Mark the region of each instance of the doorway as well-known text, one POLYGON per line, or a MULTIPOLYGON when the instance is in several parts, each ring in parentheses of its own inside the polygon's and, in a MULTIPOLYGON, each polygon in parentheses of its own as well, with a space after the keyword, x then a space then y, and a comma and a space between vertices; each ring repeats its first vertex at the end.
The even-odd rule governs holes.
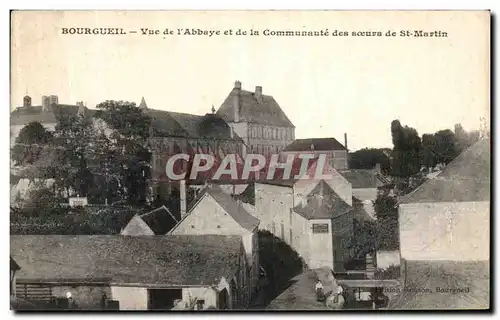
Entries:
POLYGON ((148 289, 148 310, 171 310, 174 306, 174 301, 182 299, 182 289, 148 289))

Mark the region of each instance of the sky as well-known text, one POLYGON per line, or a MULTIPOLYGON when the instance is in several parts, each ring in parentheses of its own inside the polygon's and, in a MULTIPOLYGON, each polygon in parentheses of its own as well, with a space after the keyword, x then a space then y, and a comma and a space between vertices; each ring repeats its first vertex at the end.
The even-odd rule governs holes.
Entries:
POLYGON ((138 103, 143 96, 150 108, 197 114, 209 113, 213 104, 217 110, 232 89, 235 80, 241 81, 243 89, 252 91, 261 85, 264 94, 272 95, 296 127, 296 138, 333 137, 342 142, 347 132, 349 150, 371 147, 391 147, 390 122, 398 118, 402 124, 416 128, 420 135, 453 128, 455 123, 461 123, 466 130, 479 129, 481 116, 489 120, 489 38, 489 14, 485 12, 368 12, 358 11, 330 12, 326 11, 210 12, 119 12, 105 11, 97 12, 28 11, 12 13, 11 110, 20 105, 25 94, 31 95, 34 105, 41 104, 41 95, 57 94, 61 103, 73 104, 83 100, 91 109, 104 100, 124 100, 138 103), (403 30, 446 31, 448 38, 381 37, 352 36, 352 31, 380 31, 384 34, 389 30, 396 32, 403 30), (62 27, 110 27, 136 30, 137 34, 117 35, 62 35, 62 27), (221 36, 167 35, 141 35, 141 28, 172 30, 191 28, 207 30, 220 30, 221 36), (329 30, 330 37, 291 37, 263 36, 261 31, 266 30, 329 30), (228 29, 259 30, 260 36, 222 34, 228 29), (334 30, 348 32, 349 36, 330 36, 334 30))

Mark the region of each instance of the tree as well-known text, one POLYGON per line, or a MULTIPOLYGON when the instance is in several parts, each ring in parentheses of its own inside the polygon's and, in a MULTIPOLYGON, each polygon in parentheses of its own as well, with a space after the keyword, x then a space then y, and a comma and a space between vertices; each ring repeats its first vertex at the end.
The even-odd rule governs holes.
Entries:
POLYGON ((451 130, 447 129, 445 130, 441 130, 435 133, 434 136, 435 144, 434 142, 435 149, 434 154, 435 152, 436 162, 438 163, 442 163, 446 165, 458 156, 460 150, 457 150, 455 134, 451 130))
POLYGON ((96 114, 97 118, 104 120, 108 127, 114 131, 111 140, 113 140, 113 151, 115 155, 113 166, 120 166, 124 193, 129 203, 134 204, 144 204, 147 198, 148 188, 147 182, 150 175, 150 169, 151 153, 149 150, 148 141, 151 124, 151 118, 136 107, 135 103, 120 101, 106 101, 96 106, 101 111, 96 114))
POLYGON ((41 152, 44 147, 51 142, 53 137, 51 132, 46 130, 39 122, 31 122, 21 129, 11 153, 11 157, 16 165, 22 165, 31 164, 37 161, 40 157, 41 152))
POLYGON ((421 166, 420 153, 422 145, 420 137, 418 136, 418 132, 413 128, 406 126, 404 128, 398 120, 394 120, 391 124, 391 129, 393 144, 394 145, 392 153, 392 175, 402 178, 406 180, 412 175, 420 172, 421 166))
POLYGON ((395 250, 399 249, 399 228, 398 219, 397 198, 386 192, 378 195, 376 200, 374 202, 374 210, 377 218, 376 223, 376 244, 377 250, 395 250))
POLYGON ((436 146, 435 145, 435 136, 432 134, 424 134, 422 137, 422 148, 421 157, 422 165, 426 166, 428 168, 433 168, 437 165, 437 161, 435 153, 436 146))
POLYGON ((62 191, 69 197, 72 193, 86 197, 93 183, 93 176, 88 167, 89 156, 87 152, 89 146, 96 138, 96 134, 91 122, 82 115, 78 115, 61 118, 56 126, 54 134, 54 147, 55 157, 52 166, 57 191, 62 191))
POLYGON ((460 153, 462 152, 466 149, 480 139, 480 130, 475 130, 468 132, 464 130, 461 124, 455 124, 454 132, 455 134, 456 144, 456 148, 459 154, 460 153))
POLYGON ((349 155, 349 168, 354 169, 370 169, 374 168, 377 164, 381 164, 381 170, 386 173, 390 173, 391 166, 389 157, 385 154, 383 149, 365 148, 354 152, 349 155))

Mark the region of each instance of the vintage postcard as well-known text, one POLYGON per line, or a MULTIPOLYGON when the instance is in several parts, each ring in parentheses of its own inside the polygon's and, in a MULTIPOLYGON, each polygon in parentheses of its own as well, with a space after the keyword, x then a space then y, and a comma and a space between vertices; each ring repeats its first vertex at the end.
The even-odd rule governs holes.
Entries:
POLYGON ((309 310, 313 311, 372 310, 490 310, 490 276, 490 30, 490 11, 11 11, 10 196, 10 298, 12 310, 116 310, 221 310, 309 310))

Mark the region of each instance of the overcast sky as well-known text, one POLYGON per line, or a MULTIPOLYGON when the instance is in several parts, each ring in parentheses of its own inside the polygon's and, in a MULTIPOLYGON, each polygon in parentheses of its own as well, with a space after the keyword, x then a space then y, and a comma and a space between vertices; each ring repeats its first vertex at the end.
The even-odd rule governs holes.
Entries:
POLYGON ((241 81, 243 89, 254 90, 255 86, 262 86, 264 94, 272 95, 296 127, 296 138, 321 137, 334 137, 343 143, 344 132, 348 133, 348 146, 352 150, 368 147, 391 147, 390 122, 395 119, 415 128, 422 134, 453 127, 455 123, 461 123, 466 130, 479 129, 480 117, 489 117, 489 17, 488 13, 416 12, 310 12, 209 12, 205 13, 187 12, 65 12, 23 12, 13 14, 12 93, 11 108, 22 104, 22 97, 27 93, 32 96, 33 104, 41 104, 41 95, 57 94, 61 103, 73 104, 77 101, 85 101, 90 109, 103 100, 126 100, 138 103, 143 95, 150 108, 197 114, 209 113, 213 104, 217 109, 232 88, 235 80, 241 81), (142 36, 139 28, 161 29, 194 28, 224 30, 228 29, 281 30, 321 30, 364 31, 411 30, 446 31, 449 38, 359 37, 325 37, 197 36, 142 36), (62 35, 61 27, 118 27, 139 32, 122 36, 62 35))

